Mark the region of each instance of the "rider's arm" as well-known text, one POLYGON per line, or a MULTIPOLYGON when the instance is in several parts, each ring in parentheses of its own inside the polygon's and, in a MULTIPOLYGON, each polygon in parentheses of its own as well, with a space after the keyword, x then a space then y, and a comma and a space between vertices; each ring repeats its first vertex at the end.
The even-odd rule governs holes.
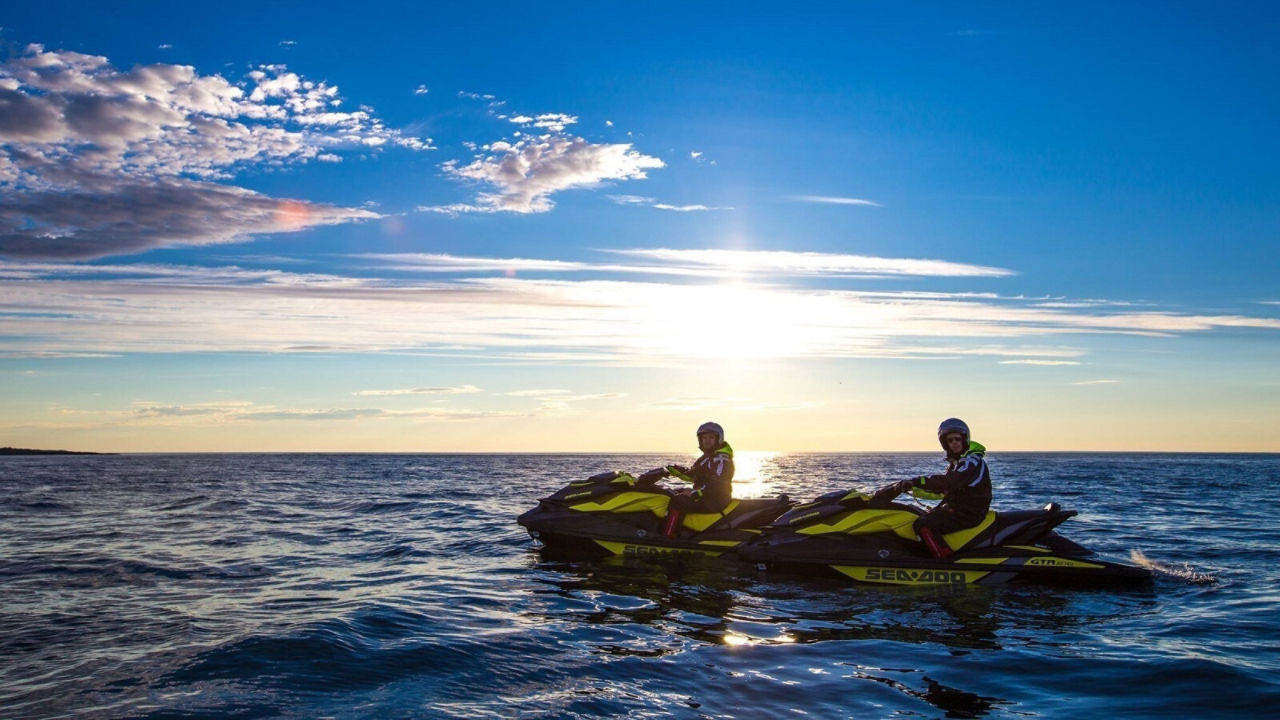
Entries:
POLYGON ((693 484, 695 482, 690 473, 690 469, 685 466, 677 464, 665 466, 666 476, 672 478, 693 484))

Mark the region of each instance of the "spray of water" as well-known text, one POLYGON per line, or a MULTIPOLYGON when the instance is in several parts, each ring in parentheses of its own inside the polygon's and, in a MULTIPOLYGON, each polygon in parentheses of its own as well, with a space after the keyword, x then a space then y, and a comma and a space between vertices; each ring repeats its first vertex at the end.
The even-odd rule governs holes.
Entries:
POLYGON ((1211 584, 1217 582, 1217 578, 1209 574, 1196 571, 1189 565, 1185 564, 1181 567, 1171 567, 1150 559, 1140 550, 1131 550, 1130 557, 1131 561, 1138 565, 1149 569, 1155 572, 1172 577, 1191 584, 1211 584))

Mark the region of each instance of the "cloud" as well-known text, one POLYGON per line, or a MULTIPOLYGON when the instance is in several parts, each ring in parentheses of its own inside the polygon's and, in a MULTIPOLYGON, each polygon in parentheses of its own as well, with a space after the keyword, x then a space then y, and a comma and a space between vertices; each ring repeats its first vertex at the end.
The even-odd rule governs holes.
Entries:
POLYGON ((504 395, 512 397, 540 397, 569 394, 570 390, 560 389, 530 389, 504 393, 504 395))
POLYGON ((554 133, 562 133, 570 125, 577 124, 579 117, 562 113, 544 113, 535 117, 526 115, 504 116, 498 116, 513 123, 528 127, 538 128, 554 133))
POLYGON ((425 95, 429 93, 429 90, 425 84, 421 84, 415 88, 414 93, 416 95, 425 95))
POLYGON ((431 142, 388 128, 366 109, 344 111, 337 87, 309 80, 278 65, 258 67, 236 84, 219 75, 199 75, 191 65, 152 64, 119 71, 104 57, 32 46, 0 65, 0 252, 11 257, 89 258, 172 245, 198 245, 244 239, 252 234, 298 230, 309 226, 374 217, 366 211, 267 198, 233 186, 215 184, 246 168, 275 168, 317 160, 332 161, 343 149, 364 152, 390 146, 429 150, 431 142), (112 218, 95 221, 88 208, 107 209, 112 218), (265 221, 262 214, 284 207, 280 222, 265 221), (235 208, 232 197, 249 204, 244 213, 235 208))
POLYGON ((679 212, 714 211, 721 210, 733 210, 733 207, 713 207, 699 204, 681 205, 673 205, 659 202, 652 198, 634 195, 610 195, 609 198, 618 204, 651 207, 655 209, 679 212))
POLYGON ((525 412, 492 410, 482 410, 459 408, 437 408, 406 410, 369 409, 305 410, 278 411, 274 413, 247 414, 240 417, 246 420, 340 420, 363 418, 382 418, 395 421, 412 420, 435 422, 462 422, 495 418, 528 417, 529 413, 525 412))
POLYGON ((1008 365, 1023 365, 1046 366, 1076 366, 1082 364, 1078 361, 1056 360, 1024 359, 1019 360, 1005 360, 999 361, 999 364, 1008 365))
POLYGON ((775 274, 804 274, 901 275, 955 277, 1005 277, 1016 273, 1006 269, 957 263, 939 260, 888 258, 843 254, 808 252, 702 249, 659 249, 606 250, 611 253, 690 266, 706 266, 742 272, 755 272, 775 274))
POLYGON ((559 394, 543 398, 539 405, 539 413, 558 416, 573 414, 577 410, 572 406, 577 402, 621 399, 627 397, 626 393, 609 392, 605 393, 564 396, 559 394))
POLYGON ((40 258, 80 260, 143 252, 150 249, 183 245, 206 245, 239 241, 258 234, 295 232, 313 227, 376 218, 380 215, 368 210, 277 199, 236 187, 200 182, 176 180, 161 183, 124 185, 100 191, 40 191, 7 194, 0 208, 0 256, 15 258, 40 258))
POLYGON ((799 195, 788 198, 793 201, 810 203, 855 206, 884 207, 880 203, 860 198, 805 195, 799 195))
POLYGON ((367 408, 354 408, 350 409, 301 409, 256 411, 237 414, 234 419, 250 421, 278 421, 291 420, 314 421, 349 420, 376 417, 386 414, 384 410, 367 408))
MULTIPOLYGON (((606 253, 630 255, 640 258, 641 263, 615 264, 523 258, 484 258, 422 253, 358 254, 351 256, 381 263, 384 269, 408 272, 451 273, 499 272, 511 276, 526 272, 564 273, 583 272, 700 277, 740 277, 747 274, 777 278, 793 276, 872 277, 891 275, 961 276, 1014 274, 1006 270, 935 261, 774 251, 737 251, 648 249, 644 250, 602 250, 606 253)), ((947 298, 960 296, 949 293, 913 293, 916 298, 947 298)), ((963 297, 996 297, 988 294, 964 294, 963 297)))
POLYGON ((712 207, 700 204, 684 205, 672 205, 664 203, 656 203, 651 206, 656 209, 679 212, 692 212, 703 211, 726 210, 732 210, 732 207, 712 207))
POLYGON ((475 183, 490 190, 478 195, 474 203, 423 209, 447 212, 501 212, 534 213, 546 212, 554 206, 551 195, 564 190, 593 187, 610 180, 645 179, 647 170, 665 166, 660 159, 634 151, 629 143, 591 143, 583 139, 554 134, 548 134, 537 137, 524 137, 514 143, 499 141, 484 147, 486 153, 463 167, 452 161, 443 166, 447 174, 459 180, 475 183))
POLYGON ((1096 380, 1084 381, 1072 383, 1072 385, 1081 386, 1112 384, 1118 384, 1120 381, 1112 379, 1100 379, 1096 380))
POLYGON ((413 395, 443 395, 464 394, 481 392, 481 388, 469 384, 458 387, 423 387, 404 389, 374 390, 362 390, 351 394, 358 396, 390 396, 413 395))
MULTIPOLYGON (((529 417, 537 412, 435 407, 397 410, 373 407, 341 408, 283 408, 244 401, 201 403, 186 405, 166 405, 152 402, 138 401, 129 409, 90 410, 67 408, 58 408, 58 414, 100 421, 103 427, 140 426, 207 426, 211 417, 218 422, 300 422, 317 423, 372 419, 396 422, 462 422, 501 417, 529 417)), ((553 410, 541 414, 555 414, 553 410)))
POLYGON ((157 352, 396 352, 515 364, 547 363, 614 366, 674 365, 709 358, 735 359, 863 357, 933 359, 968 356, 1007 359, 1074 360, 1082 353, 1063 338, 1116 334, 1165 337, 1224 329, 1280 330, 1280 319, 1229 315, 1038 308, 1026 299, 977 294, 866 292, 821 287, 735 282, 672 283, 587 279, 577 281, 497 277, 420 280, 291 273, 282 271, 152 265, 96 266, 50 263, 2 263, 0 270, 6 292, 0 300, 0 355, 32 357, 38 354, 157 352), (689 308, 716 308, 718 333, 712 336, 690 319, 689 308))
POLYGON ((443 254, 412 253, 380 254, 366 253, 352 256, 383 262, 391 269, 410 271, 439 273, 498 272, 511 275, 521 272, 535 271, 548 272, 572 272, 590 270, 605 270, 609 268, 580 262, 517 258, 488 258, 462 257, 443 254))
POLYGON ((810 401, 791 403, 760 402, 740 397, 694 397, 682 396, 649 403, 647 407, 664 411, 692 412, 696 410, 750 412, 775 412, 801 410, 818 407, 822 404, 810 401))
POLYGON ((225 413, 224 409, 212 407, 155 406, 138 408, 134 413, 136 417, 142 418, 165 417, 178 417, 205 416, 225 413))

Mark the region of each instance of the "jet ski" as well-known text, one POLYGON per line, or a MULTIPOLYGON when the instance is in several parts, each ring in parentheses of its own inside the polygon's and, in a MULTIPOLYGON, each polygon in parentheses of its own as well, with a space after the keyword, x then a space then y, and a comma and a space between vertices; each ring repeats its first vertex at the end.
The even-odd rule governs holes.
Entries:
POLYGON ((892 485, 870 495, 857 491, 835 491, 793 508, 765 527, 760 536, 737 550, 738 557, 762 569, 835 576, 866 584, 922 586, 929 585, 992 585, 1016 582, 1029 582, 1107 586, 1143 585, 1153 580, 1148 569, 1103 560, 1092 551, 1056 533, 1055 528, 1078 513, 1051 503, 1040 509, 1005 512, 989 511, 983 521, 974 527, 942 536, 953 555, 935 559, 913 530, 913 522, 924 513, 918 507, 892 501, 892 485))
POLYGON ((656 483, 667 474, 659 468, 636 477, 626 472, 606 472, 569 484, 551 496, 539 499, 537 507, 517 517, 518 521, 543 547, 544 551, 583 557, 718 557, 732 552, 743 543, 759 536, 762 527, 775 520, 795 504, 784 495, 777 498, 735 499, 720 513, 684 513, 676 537, 665 537, 662 526, 673 491, 656 483))

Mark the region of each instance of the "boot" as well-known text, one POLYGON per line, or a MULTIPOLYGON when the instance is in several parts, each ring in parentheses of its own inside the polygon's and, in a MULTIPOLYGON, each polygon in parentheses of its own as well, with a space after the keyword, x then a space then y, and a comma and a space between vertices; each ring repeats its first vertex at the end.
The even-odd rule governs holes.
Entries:
POLYGON ((663 535, 668 538, 675 538, 680 526, 681 512, 676 510, 668 510, 663 530, 663 535))
POLYGON ((922 528, 918 530, 919 536, 934 557, 940 559, 945 558, 953 554, 953 551, 939 538, 935 535, 933 530, 928 528, 922 528))

